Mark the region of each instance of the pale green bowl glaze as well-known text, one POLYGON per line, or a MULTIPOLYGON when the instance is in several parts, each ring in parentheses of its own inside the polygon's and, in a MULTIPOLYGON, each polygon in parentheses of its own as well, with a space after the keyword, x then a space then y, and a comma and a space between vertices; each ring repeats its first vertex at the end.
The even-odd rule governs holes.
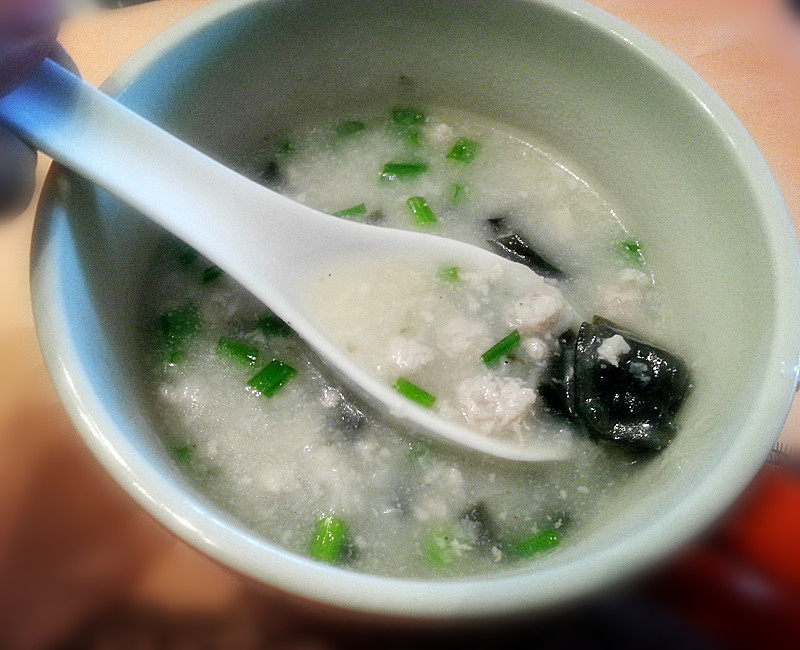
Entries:
POLYGON ((481 616, 541 609, 586 594, 652 563, 696 535, 730 504, 758 469, 780 431, 796 386, 799 341, 798 256, 793 229, 774 179, 749 135, 724 103, 688 67, 645 36, 607 14, 579 1, 413 0, 281 1, 223 0, 180 22, 133 56, 103 87, 130 107, 196 145, 228 161, 259 138, 304 114, 393 100, 400 73, 413 79, 422 100, 478 111, 533 132, 612 193, 646 250, 680 334, 668 342, 691 358, 697 381, 676 441, 608 503, 581 540, 533 565, 473 579, 398 580, 354 573, 294 555, 253 534, 196 492, 166 456, 144 402, 136 310, 137 298, 159 231, 146 221, 126 215, 116 200, 58 171, 49 177, 36 227, 32 269, 33 303, 43 351, 60 395, 89 446, 125 489, 158 519, 190 543, 245 574, 301 596, 359 611, 429 618, 481 616))

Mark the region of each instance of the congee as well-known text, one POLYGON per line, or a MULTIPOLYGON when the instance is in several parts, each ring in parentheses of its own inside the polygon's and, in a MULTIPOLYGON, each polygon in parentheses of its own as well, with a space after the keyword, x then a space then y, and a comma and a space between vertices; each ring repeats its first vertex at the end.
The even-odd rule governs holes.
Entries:
POLYGON ((244 165, 266 185, 298 201, 338 217, 386 227, 421 230, 482 246, 532 269, 523 283, 509 280, 499 265, 480 268, 435 265, 424 259, 360 259, 333 269, 308 287, 308 302, 328 333, 363 366, 410 401, 484 435, 523 445, 536 439, 572 446, 569 460, 537 464, 515 463, 463 453, 418 439, 353 398, 285 324, 216 267, 176 240, 164 240, 144 294, 153 408, 162 426, 166 448, 200 490, 263 536, 295 552, 356 570, 386 575, 424 577, 497 571, 556 552, 576 538, 609 495, 674 438, 677 412, 690 387, 689 370, 679 356, 654 344, 668 333, 656 282, 647 264, 647 245, 626 229, 610 197, 559 156, 524 133, 474 115, 431 106, 403 105, 322 120, 269 136, 244 165))

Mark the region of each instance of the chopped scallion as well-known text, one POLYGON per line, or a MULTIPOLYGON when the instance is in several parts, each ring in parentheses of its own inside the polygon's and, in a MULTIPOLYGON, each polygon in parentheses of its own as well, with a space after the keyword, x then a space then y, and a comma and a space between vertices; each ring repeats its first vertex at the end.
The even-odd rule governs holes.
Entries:
POLYGON ((185 444, 172 448, 170 451, 176 461, 182 465, 188 465, 193 459, 195 450, 194 445, 185 444))
POLYGON ((475 157, 479 146, 477 142, 466 138, 459 138, 454 144, 447 156, 447 158, 455 161, 466 163, 470 163, 475 157))
POLYGON ((362 121, 354 120, 348 120, 350 121, 345 121, 337 125, 335 129, 337 136, 344 137, 352 135, 365 129, 365 125, 362 121))
POLYGON ((211 266, 203 269, 201 276, 201 280, 202 284, 208 284, 220 278, 224 273, 218 266, 211 266))
POLYGON ((560 543, 560 537, 556 530, 550 528, 546 528, 523 540, 512 547, 512 554, 518 557, 526 558, 557 547, 560 543))
POLYGON ((424 552, 427 559, 433 564, 440 567, 448 566, 454 564, 459 556, 457 551, 455 535, 450 527, 444 526, 431 531, 425 541, 424 546, 424 552))
POLYGON ((426 117, 425 112, 419 109, 411 107, 399 107, 392 110, 392 119, 398 126, 405 127, 421 124, 425 122, 426 117))
POLYGON ((435 397, 411 382, 401 377, 395 382, 394 387, 397 391, 405 397, 421 405, 426 408, 432 407, 436 400, 435 397))
POLYGON ((317 522, 315 530, 310 547, 310 555, 317 560, 333 563, 341 561, 347 554, 349 533, 348 528, 344 521, 332 516, 325 516, 317 522))
POLYGON ((464 184, 455 183, 450 186, 449 201, 452 205, 457 205, 463 202, 466 198, 466 188, 464 184))
POLYGON ((258 392, 267 397, 271 397, 276 393, 296 374, 296 369, 276 359, 274 359, 247 382, 248 386, 258 392))
POLYGON ((423 197, 412 197, 406 200, 407 205, 417 224, 422 225, 433 223, 437 221, 433 212, 423 197))
POLYGON ((631 263, 642 263, 644 259, 641 249, 640 243, 636 240, 628 240, 620 243, 620 252, 624 260, 631 263))
POLYGON ((339 217, 348 217, 362 215, 366 213, 366 205, 362 203, 334 212, 333 215, 339 217))
POLYGON ((459 267, 454 266, 450 267, 444 267, 440 269, 439 278, 447 282, 457 282, 459 279, 459 267))
POLYGON ((491 365, 503 356, 507 355, 510 351, 519 345, 521 341, 521 337, 518 330, 514 330, 494 345, 481 355, 481 358, 486 365, 491 365))
POLYGON ((423 138, 422 131, 418 128, 411 127, 403 130, 401 134, 402 139, 409 148, 417 148, 422 144, 423 138))
POLYGON ((380 178, 387 181, 401 181, 413 179, 425 172, 428 168, 427 163, 421 162, 408 162, 404 163, 389 163, 385 164, 381 171, 380 178))
POLYGON ((167 363, 174 364, 183 359, 187 342, 190 338, 200 328, 200 319, 196 309, 192 303, 187 303, 186 305, 172 309, 159 317, 157 325, 158 331, 159 347, 167 363))
POLYGON ((226 358, 248 366, 255 366, 258 359, 259 352, 256 347, 244 342, 228 337, 221 337, 218 342, 216 350, 219 355, 226 358))

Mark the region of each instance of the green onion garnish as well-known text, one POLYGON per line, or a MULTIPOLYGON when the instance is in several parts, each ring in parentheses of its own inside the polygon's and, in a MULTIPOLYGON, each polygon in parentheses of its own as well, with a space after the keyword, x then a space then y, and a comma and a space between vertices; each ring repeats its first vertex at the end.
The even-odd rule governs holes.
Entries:
POLYGON ((247 382, 248 386, 258 392, 267 397, 271 397, 276 393, 296 374, 296 370, 292 367, 276 359, 274 359, 247 382))
POLYGON ((453 205, 457 205, 463 202, 466 198, 466 187, 462 184, 454 183, 450 188, 449 198, 449 202, 453 205))
POLYGON ((224 273, 218 266, 211 266, 203 269, 201 276, 201 280, 202 284, 208 284, 220 278, 224 273))
POLYGON ((444 267, 440 269, 439 274, 439 278, 447 282, 457 282, 459 279, 459 267, 452 266, 454 267, 444 267))
POLYGON ((361 131, 365 128, 365 124, 363 122, 355 120, 348 120, 350 121, 345 121, 337 125, 335 129, 337 135, 341 137, 349 136, 361 131))
POLYGON ((422 144, 423 136, 422 132, 420 129, 412 127, 404 130, 401 135, 402 139, 408 147, 414 148, 418 147, 422 144))
POLYGON ((553 528, 547 528, 516 544, 511 549, 514 556, 526 558, 557 547, 560 543, 560 536, 553 528))
POLYGON ((432 530, 424 542, 424 552, 427 559, 433 564, 441 567, 451 565, 459 558, 454 548, 455 536, 451 528, 446 526, 432 530))
POLYGON ((405 127, 424 123, 426 118, 424 111, 411 107, 399 107, 392 110, 392 119, 398 126, 405 127))
POLYGON ((624 260, 631 263, 642 263, 644 259, 641 249, 640 243, 636 240, 628 240, 620 243, 620 252, 624 260))
POLYGON ((362 215, 366 213, 366 205, 363 203, 357 205, 334 212, 332 216, 343 217, 349 217, 353 216, 362 215))
POLYGON ((172 448, 170 451, 174 458, 179 464, 186 465, 192 461, 194 456, 194 445, 185 444, 172 448))
POLYGON ((458 162, 469 163, 474 159, 479 146, 477 142, 471 140, 466 138, 460 138, 455 143, 447 155, 447 158, 458 162))
POLYGON ((271 313, 265 313, 256 323, 256 328, 262 332, 266 336, 287 336, 292 333, 291 328, 277 316, 271 313))
POLYGON ((433 212, 423 197, 410 197, 406 202, 409 209, 415 220, 418 225, 423 225, 436 222, 436 218, 433 212))
POLYGON ((256 347, 244 342, 228 337, 221 337, 218 342, 216 350, 218 355, 244 365, 251 366, 255 366, 258 359, 259 352, 256 347))
POLYGON ((410 180, 415 178, 425 172, 428 168, 427 163, 421 162, 408 162, 406 163, 389 163, 385 164, 380 174, 380 178, 387 181, 406 180, 410 180))
POLYGON ((485 364, 490 365, 519 345, 521 341, 521 337, 518 330, 514 330, 481 355, 481 358, 485 364))
POLYGON ((426 408, 432 407, 436 400, 434 396, 407 380, 401 377, 395 383, 393 387, 401 394, 407 398, 416 402, 426 408))
POLYGON ((166 361, 171 364, 177 363, 184 358, 186 344, 192 335, 196 333, 200 326, 200 319, 194 304, 188 303, 183 306, 175 308, 161 315, 157 322, 159 346, 166 361))
POLYGON ((347 553, 349 532, 346 523, 340 519, 330 516, 325 516, 317 522, 314 534, 310 547, 310 555, 315 559, 331 563, 337 562, 343 559, 347 553))

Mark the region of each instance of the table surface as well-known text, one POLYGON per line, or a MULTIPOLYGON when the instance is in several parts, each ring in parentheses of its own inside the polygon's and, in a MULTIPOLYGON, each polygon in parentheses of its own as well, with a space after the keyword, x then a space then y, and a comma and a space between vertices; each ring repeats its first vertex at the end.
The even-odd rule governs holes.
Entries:
MULTIPOLYGON (((0 646, 35 647, 76 634, 103 611, 122 602, 140 612, 168 612, 175 616, 204 621, 244 614, 253 587, 184 544, 144 514, 101 470, 79 441, 49 382, 36 342, 28 290, 28 255, 33 216, 31 208, 21 217, 0 225, 0 398, 0 530, 0 631, 0 646)), ((758 143, 779 182, 797 228, 800 224, 800 92, 800 26, 788 19, 779 0, 723 1, 595 0, 597 4, 654 37, 696 69, 734 110, 758 143)), ((164 0, 147 5, 92 13, 67 21, 60 39, 89 83, 99 84, 135 50, 172 23, 205 4, 209 0, 164 0)), ((279 594, 259 594, 259 611, 272 611, 274 634, 297 640, 291 631, 292 611, 279 594)), ((795 403, 781 440, 800 446, 800 406, 795 403)), ((42 160, 38 173, 40 184, 49 161, 42 160)), ((325 647, 314 638, 307 647, 325 647)))

